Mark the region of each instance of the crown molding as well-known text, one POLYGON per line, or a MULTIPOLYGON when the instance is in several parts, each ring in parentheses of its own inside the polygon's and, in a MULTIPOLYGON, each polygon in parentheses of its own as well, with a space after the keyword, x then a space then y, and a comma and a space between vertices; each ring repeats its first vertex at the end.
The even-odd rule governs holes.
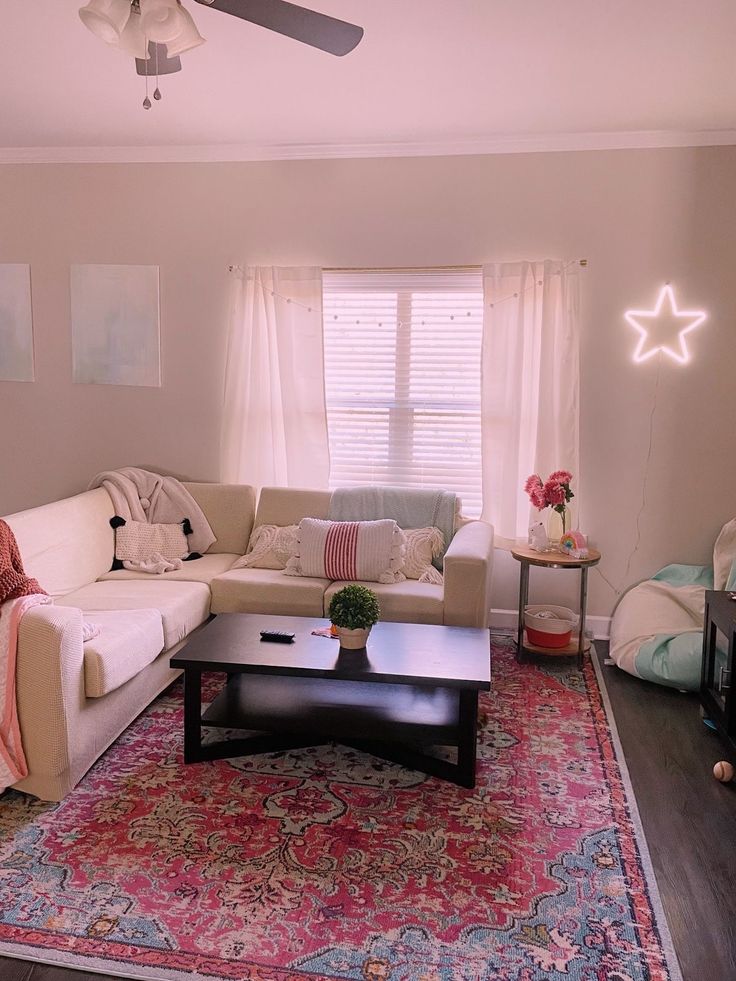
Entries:
POLYGON ((251 145, 245 144, 146 146, 112 146, 0 147, 0 164, 100 164, 248 162, 294 160, 477 155, 549 152, 698 147, 736 145, 736 130, 656 131, 504 135, 483 140, 346 144, 295 144, 251 145))

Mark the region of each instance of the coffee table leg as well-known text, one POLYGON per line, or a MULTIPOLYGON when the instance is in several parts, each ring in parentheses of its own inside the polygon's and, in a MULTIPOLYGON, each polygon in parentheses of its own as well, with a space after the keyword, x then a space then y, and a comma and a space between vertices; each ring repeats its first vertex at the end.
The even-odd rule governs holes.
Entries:
POLYGON ((184 760, 186 764, 201 761, 201 671, 191 668, 186 668, 184 674, 184 760))
POLYGON ((458 754, 457 768, 458 772, 458 783, 471 789, 475 787, 477 739, 478 694, 477 690, 462 690, 459 697, 458 754))

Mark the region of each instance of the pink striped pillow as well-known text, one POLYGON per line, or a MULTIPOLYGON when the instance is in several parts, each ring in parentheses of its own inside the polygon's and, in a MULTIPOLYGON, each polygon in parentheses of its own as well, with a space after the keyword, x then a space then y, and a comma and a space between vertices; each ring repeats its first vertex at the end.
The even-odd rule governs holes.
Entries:
POLYGON ((405 553, 405 536, 394 520, 388 519, 358 522, 336 522, 304 517, 298 526, 296 554, 288 561, 286 574, 331 579, 393 583, 405 580, 405 576, 401 571, 405 553))

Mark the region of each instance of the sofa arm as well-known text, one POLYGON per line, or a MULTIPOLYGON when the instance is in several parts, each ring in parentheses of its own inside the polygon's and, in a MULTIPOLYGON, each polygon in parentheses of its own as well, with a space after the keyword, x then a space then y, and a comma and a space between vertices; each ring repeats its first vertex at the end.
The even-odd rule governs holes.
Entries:
POLYGON ((78 726, 74 724, 84 701, 84 680, 82 626, 82 611, 76 608, 50 605, 32 607, 21 619, 18 638, 16 688, 19 721, 23 746, 30 774, 57 775, 67 768, 74 751, 73 743, 78 726))
POLYGON ((445 625, 480 627, 489 627, 491 581, 492 577, 494 530, 490 524, 477 520, 468 522, 457 530, 444 557, 444 621, 445 625))

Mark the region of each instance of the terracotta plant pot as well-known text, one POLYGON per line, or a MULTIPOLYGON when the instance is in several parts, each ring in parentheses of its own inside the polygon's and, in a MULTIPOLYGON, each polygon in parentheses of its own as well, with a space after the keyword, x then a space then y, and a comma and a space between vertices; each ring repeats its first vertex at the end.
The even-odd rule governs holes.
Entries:
POLYGON ((371 628, 364 628, 350 629, 338 626, 336 628, 341 648, 349 650, 356 650, 365 648, 367 643, 368 636, 371 628))

